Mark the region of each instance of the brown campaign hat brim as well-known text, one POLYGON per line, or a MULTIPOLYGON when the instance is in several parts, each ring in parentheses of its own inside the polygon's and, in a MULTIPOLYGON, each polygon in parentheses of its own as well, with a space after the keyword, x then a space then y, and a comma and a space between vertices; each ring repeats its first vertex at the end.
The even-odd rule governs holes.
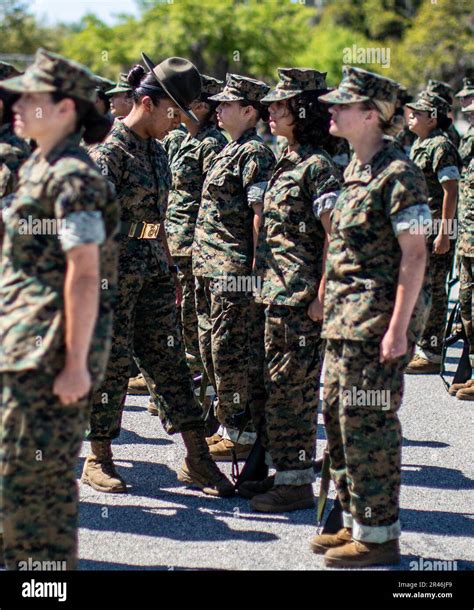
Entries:
POLYGON ((153 61, 144 53, 142 51, 142 56, 143 60, 158 82, 165 92, 178 106, 181 111, 192 120, 197 123, 199 123, 199 120, 192 110, 183 106, 183 105, 175 96, 166 86, 164 82, 164 74, 160 74, 159 66, 155 65, 153 61))

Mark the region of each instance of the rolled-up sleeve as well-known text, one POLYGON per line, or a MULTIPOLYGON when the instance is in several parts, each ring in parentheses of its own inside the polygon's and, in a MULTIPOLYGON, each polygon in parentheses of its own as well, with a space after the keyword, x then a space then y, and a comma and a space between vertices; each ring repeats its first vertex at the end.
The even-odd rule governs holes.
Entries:
POLYGON ((61 219, 58 234, 63 251, 67 252, 69 250, 80 245, 94 243, 100 245, 105 241, 105 227, 101 211, 81 211, 69 213, 62 221, 61 219))

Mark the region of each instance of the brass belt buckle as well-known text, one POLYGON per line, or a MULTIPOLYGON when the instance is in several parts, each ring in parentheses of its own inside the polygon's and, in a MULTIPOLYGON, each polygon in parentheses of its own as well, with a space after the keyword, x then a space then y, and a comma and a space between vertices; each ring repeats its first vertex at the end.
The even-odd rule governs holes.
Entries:
POLYGON ((148 223, 144 222, 143 225, 142 231, 139 237, 141 239, 154 239, 158 236, 159 224, 155 223, 148 223))
POLYGON ((131 222, 130 228, 128 233, 128 237, 133 238, 134 236, 137 225, 137 223, 135 222, 131 222))

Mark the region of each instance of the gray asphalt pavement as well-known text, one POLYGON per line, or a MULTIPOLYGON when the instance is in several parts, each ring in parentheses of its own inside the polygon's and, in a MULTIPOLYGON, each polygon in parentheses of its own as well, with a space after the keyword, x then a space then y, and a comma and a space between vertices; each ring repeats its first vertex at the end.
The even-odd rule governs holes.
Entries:
MULTIPOLYGON (((146 412, 147 397, 129 396, 124 414, 122 434, 113 447, 117 464, 131 489, 128 495, 107 495, 96 492, 90 487, 81 485, 80 526, 80 569, 162 569, 315 570, 324 569, 322 557, 312 554, 308 547, 309 540, 316 532, 316 515, 313 509, 280 515, 259 514, 251 511, 247 500, 238 497, 223 499, 204 496, 199 491, 183 487, 175 477, 184 456, 184 447, 179 435, 170 437, 162 429, 159 419, 146 412)), ((406 376, 406 396, 400 413, 403 429, 403 484, 401 497, 402 563, 398 570, 429 569, 429 562, 446 562, 444 569, 470 570, 474 569, 473 419, 474 403, 461 401, 449 396, 438 375, 406 376)), ((319 415, 318 436, 318 455, 324 449, 324 429, 319 415)), ((89 447, 85 442, 81 453, 80 468, 89 447)), ((460 351, 454 350, 450 359, 453 365, 460 351)), ((319 478, 314 486, 315 496, 319 488, 319 478)), ((222 465, 226 472, 230 473, 230 465, 222 465)))

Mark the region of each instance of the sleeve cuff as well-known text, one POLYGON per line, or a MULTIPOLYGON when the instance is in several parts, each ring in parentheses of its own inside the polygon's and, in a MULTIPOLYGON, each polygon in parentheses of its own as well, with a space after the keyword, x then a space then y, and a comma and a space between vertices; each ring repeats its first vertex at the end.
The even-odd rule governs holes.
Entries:
POLYGON ((260 182, 252 184, 247 188, 247 197, 249 206, 263 203, 263 200, 267 184, 267 182, 263 181, 265 182, 260 182))
POLYGON ((390 217, 394 234, 397 236, 403 232, 408 231, 412 234, 427 234, 432 222, 432 216, 428 204, 423 203, 413 205, 398 212, 390 217))
POLYGON ((313 200, 313 212, 316 218, 320 218, 324 213, 332 211, 335 205, 340 192, 341 191, 335 191, 330 193, 326 193, 318 197, 313 200))
POLYGON ((438 171, 437 174, 438 181, 441 183, 452 180, 459 180, 460 176, 458 168, 455 166, 448 166, 438 171))
POLYGON ((59 232, 59 238, 63 251, 67 252, 69 250, 80 245, 91 243, 102 244, 105 240, 105 228, 101 211, 83 211, 73 212, 67 215, 61 224, 59 232))

